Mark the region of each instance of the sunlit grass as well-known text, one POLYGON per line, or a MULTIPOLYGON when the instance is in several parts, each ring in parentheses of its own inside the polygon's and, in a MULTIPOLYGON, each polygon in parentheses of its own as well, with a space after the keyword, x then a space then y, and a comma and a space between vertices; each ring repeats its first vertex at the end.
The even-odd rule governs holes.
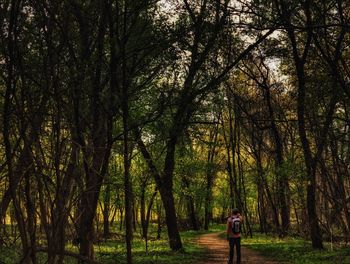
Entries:
POLYGON ((317 264, 321 263, 323 264, 332 263, 350 264, 350 247, 333 246, 332 251, 329 243, 325 243, 325 250, 313 250, 310 242, 304 240, 300 238, 295 238, 289 237, 281 239, 277 237, 265 236, 266 235, 255 234, 253 238, 244 238, 242 241, 242 245, 244 245, 259 252, 261 255, 281 261, 288 262, 292 264, 317 264))
MULTIPOLYGON (((146 252, 146 243, 138 237, 135 237, 133 244, 133 261, 135 264, 140 263, 150 264, 157 263, 193 263, 201 258, 203 253, 203 249, 196 245, 194 240, 202 232, 193 232, 190 231, 186 232, 181 232, 181 235, 184 246, 184 250, 178 252, 174 252, 169 249, 169 245, 165 234, 163 234, 163 238, 159 240, 152 238, 148 241, 148 249, 146 252)), ((120 263, 126 263, 125 246, 123 241, 112 240, 105 243, 101 243, 95 246, 98 260, 103 263, 116 263, 116 259, 120 263)))

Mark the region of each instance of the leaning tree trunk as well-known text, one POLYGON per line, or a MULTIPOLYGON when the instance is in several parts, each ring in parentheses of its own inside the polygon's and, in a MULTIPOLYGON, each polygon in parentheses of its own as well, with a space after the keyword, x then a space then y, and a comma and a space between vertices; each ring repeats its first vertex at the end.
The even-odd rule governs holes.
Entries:
POLYGON ((178 130, 174 129, 173 132, 174 134, 170 138, 167 144, 167 152, 164 164, 164 168, 162 176, 158 171, 154 163, 152 158, 145 145, 141 138, 140 132, 136 130, 134 132, 138 145, 143 156, 147 163, 151 173, 153 175, 162 200, 165 212, 165 218, 167 227, 170 248, 175 251, 180 250, 182 246, 181 238, 179 233, 174 199, 173 192, 173 176, 175 161, 175 149, 177 140, 177 136, 178 130))
POLYGON ((174 198, 173 193, 173 189, 172 182, 167 181, 163 183, 163 184, 159 189, 165 211, 165 220, 166 222, 169 241, 170 248, 175 251, 180 249, 182 248, 182 244, 180 235, 178 229, 177 218, 176 214, 174 198))
POLYGON ((180 134, 179 129, 176 129, 179 124, 175 124, 175 128, 168 142, 167 152, 164 165, 164 169, 162 177, 162 185, 158 186, 159 190, 161 196, 165 211, 165 218, 167 226, 168 235, 170 248, 176 251, 182 249, 182 243, 178 227, 176 211, 173 193, 173 175, 175 163, 175 149, 179 133, 180 134))

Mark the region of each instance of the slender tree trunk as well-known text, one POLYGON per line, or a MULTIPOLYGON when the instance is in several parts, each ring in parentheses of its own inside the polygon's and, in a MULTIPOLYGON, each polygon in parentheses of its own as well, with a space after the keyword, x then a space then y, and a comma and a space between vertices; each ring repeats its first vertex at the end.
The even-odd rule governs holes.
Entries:
POLYGON ((128 264, 132 264, 132 252, 133 220, 133 199, 131 182, 130 175, 129 139, 129 85, 127 71, 126 45, 128 40, 127 33, 128 21, 129 1, 125 0, 123 10, 123 19, 122 36, 120 48, 121 49, 122 69, 122 89, 121 93, 122 97, 121 108, 122 106, 123 132, 123 149, 124 171, 124 181, 125 215, 126 238, 127 262, 128 264))
POLYGON ((301 62, 297 61, 298 88, 298 106, 297 104, 298 122, 299 134, 301 141, 303 149, 307 176, 308 180, 307 189, 307 208, 309 221, 310 231, 312 243, 313 248, 317 248, 322 249, 323 247, 321 232, 319 225, 317 213, 316 208, 316 172, 315 167, 312 161, 312 156, 309 144, 306 133, 305 122, 305 85, 304 66, 301 62))
MULTIPOLYGON (((188 219, 191 224, 193 230, 199 230, 199 226, 195 209, 194 200, 192 195, 190 194, 185 194, 185 199, 187 210, 187 215, 188 219)), ((182 177, 183 187, 188 190, 189 190, 190 186, 190 184, 186 176, 184 176, 182 177)))
POLYGON ((159 203, 157 201, 157 239, 159 240, 161 239, 162 223, 162 209, 159 203))
POLYGON ((238 202, 242 212, 244 213, 245 219, 245 226, 243 227, 247 227, 247 234, 249 234, 251 238, 253 235, 251 226, 250 221, 250 216, 249 212, 247 208, 246 189, 244 178, 244 174, 242 162, 241 157, 241 147, 240 143, 241 139, 241 134, 240 121, 239 123, 240 118, 240 114, 237 109, 236 112, 236 126, 235 128, 236 134, 235 138, 237 143, 236 149, 237 159, 237 164, 239 179, 237 190, 238 198, 238 202), (241 195, 243 195, 243 199, 242 200, 241 195))
POLYGON ((145 195, 141 193, 141 197, 140 201, 141 205, 141 218, 142 234, 142 238, 146 240, 147 242, 148 236, 148 231, 149 223, 151 215, 151 211, 153 206, 154 201, 158 192, 157 188, 153 193, 151 197, 146 212, 146 204, 145 195))
POLYGON ((235 206, 235 199, 234 184, 234 180, 232 171, 233 167, 231 161, 231 147, 230 143, 231 141, 227 139, 225 125, 223 117, 221 120, 223 132, 224 142, 225 140, 225 145, 227 156, 226 162, 227 166, 227 171, 229 178, 229 184, 230 196, 229 209, 233 209, 235 206))
POLYGON ((239 157, 239 145, 240 143, 237 135, 238 135, 239 113, 233 98, 232 97, 231 92, 229 98, 231 98, 229 108, 229 118, 230 136, 229 134, 230 145, 232 149, 232 164, 233 182, 233 186, 235 194, 234 196, 235 198, 235 202, 234 200, 235 207, 240 207, 241 210, 243 210, 243 205, 241 197, 241 192, 239 183, 237 170, 239 170, 239 163, 237 167, 237 165, 239 157), (237 158, 236 160, 236 156, 237 154, 237 158))
MULTIPOLYGON (((280 223, 278 215, 278 211, 273 200, 271 192, 265 177, 261 159, 260 154, 255 151, 254 155, 255 155, 256 160, 257 164, 257 169, 261 184, 265 189, 266 195, 267 195, 268 203, 269 203, 273 213, 273 218, 276 230, 277 230, 278 233, 280 229, 280 223)), ((265 210, 264 214, 268 213, 265 210)))
MULTIPOLYGON (((213 169, 208 169, 207 173, 206 192, 204 214, 205 214, 204 219, 204 230, 208 230, 209 229, 209 225, 212 215, 212 191, 214 179, 214 174, 212 170, 213 169)), ((211 166, 210 164, 207 165, 211 166)))
POLYGON ((122 231, 124 222, 124 210, 121 208, 119 209, 120 213, 120 221, 119 230, 122 231))
POLYGON ((157 195, 158 191, 157 188, 153 193, 149 203, 148 206, 146 215, 145 224, 146 229, 145 232, 147 238, 148 236, 148 229, 151 216, 151 213, 154 201, 157 195))
POLYGON ((132 198, 132 193, 130 177, 130 166, 129 153, 128 126, 127 121, 128 123, 128 111, 125 107, 123 113, 124 136, 124 154, 123 152, 124 160, 124 180, 125 214, 126 237, 127 259, 127 263, 130 264, 132 263, 132 254, 131 249, 133 227, 132 224, 133 213, 132 198))
POLYGON ((283 146, 280 134, 277 126, 275 120, 275 115, 274 110, 272 106, 270 88, 266 83, 264 86, 265 94, 265 98, 267 102, 268 109, 270 117, 272 135, 275 147, 275 172, 277 176, 277 192, 282 221, 281 234, 283 236, 285 235, 289 227, 290 223, 289 215, 290 215, 287 201, 288 179, 283 167, 284 160, 283 157, 283 146))
POLYGON ((110 184, 107 178, 105 193, 104 195, 104 199, 103 218, 103 233, 105 241, 110 237, 110 224, 109 220, 110 212, 110 192, 111 192, 110 188, 110 184))
POLYGON ((140 189, 141 194, 140 195, 140 213, 141 223, 142 233, 141 231, 142 238, 146 240, 147 236, 146 219, 146 205, 145 194, 146 182, 143 182, 141 185, 140 189))
MULTIPOLYGON (((206 192, 205 201, 204 230, 208 230, 209 228, 209 223, 212 216, 212 189, 213 187, 216 170, 214 167, 214 159, 216 155, 216 149, 218 136, 218 132, 219 124, 216 124, 214 129, 215 130, 210 133, 210 140, 208 148, 207 162, 206 177, 206 192)), ((216 121, 219 122, 220 118, 220 116, 219 115, 216 121)))
POLYGON ((266 209, 264 195, 264 191, 262 187, 261 181, 261 177, 258 177, 257 184, 258 196, 257 194, 258 202, 258 214, 259 218, 260 232, 263 233, 267 233, 267 222, 266 218, 267 214, 266 215, 267 210, 266 209))
POLYGON ((310 1, 306 0, 303 4, 303 10, 306 17, 307 33, 307 38, 303 48, 305 49, 301 52, 299 52, 297 40, 293 26, 291 23, 291 14, 287 7, 285 2, 281 0, 281 5, 282 11, 281 15, 283 18, 288 35, 291 42, 293 56, 298 83, 297 109, 298 123, 298 131, 303 150, 307 181, 307 206, 309 226, 313 249, 322 249, 323 245, 316 207, 316 168, 314 165, 310 147, 306 132, 305 111, 306 84, 305 71, 305 64, 309 52, 312 39, 312 29, 311 27, 312 23, 311 18, 310 1))
MULTIPOLYGON (((35 204, 33 200, 32 189, 32 183, 31 178, 33 169, 31 169, 26 173, 25 178, 25 190, 26 204, 27 222, 27 226, 30 244, 29 252, 28 253, 30 257, 32 264, 36 264, 37 262, 36 249, 36 225, 35 208, 35 204)), ((32 163, 31 168, 33 165, 32 163)))

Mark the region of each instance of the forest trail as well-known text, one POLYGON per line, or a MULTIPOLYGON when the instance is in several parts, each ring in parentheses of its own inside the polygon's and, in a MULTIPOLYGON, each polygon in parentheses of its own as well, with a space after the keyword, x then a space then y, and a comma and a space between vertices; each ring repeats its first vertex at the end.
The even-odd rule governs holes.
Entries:
MULTIPOLYGON (((227 264, 229 248, 228 247, 228 242, 218 236, 222 233, 213 233, 211 234, 207 234, 200 236, 197 243, 207 249, 207 255, 206 259, 200 262, 199 264, 227 264)), ((267 259, 254 251, 242 246, 241 252, 242 256, 242 264, 262 264, 260 263, 269 264, 281 264, 281 262, 278 262, 267 259)))

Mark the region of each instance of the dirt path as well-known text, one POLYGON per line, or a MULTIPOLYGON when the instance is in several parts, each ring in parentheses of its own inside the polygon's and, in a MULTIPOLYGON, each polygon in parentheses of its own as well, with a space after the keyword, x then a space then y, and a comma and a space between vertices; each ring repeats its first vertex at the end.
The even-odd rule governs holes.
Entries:
MULTIPOLYGON (((200 264, 227 264, 229 250, 227 241, 219 237, 220 233, 215 233, 211 234, 206 234, 202 236, 198 239, 198 244, 208 249, 207 250, 207 254, 206 260, 199 263, 200 264)), ((242 264, 262 264, 260 263, 269 264, 282 264, 275 261, 269 260, 261 256, 256 252, 245 247, 242 247, 241 251, 242 257, 242 264)))

